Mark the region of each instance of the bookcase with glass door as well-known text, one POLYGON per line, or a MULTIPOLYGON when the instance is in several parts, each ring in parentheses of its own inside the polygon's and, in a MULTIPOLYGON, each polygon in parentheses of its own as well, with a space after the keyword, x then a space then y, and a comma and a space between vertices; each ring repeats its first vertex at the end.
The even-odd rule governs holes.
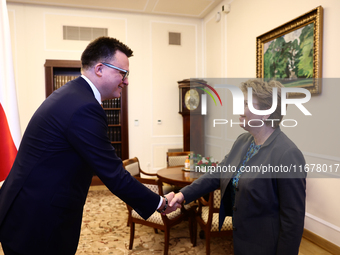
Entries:
MULTIPOLYGON (((117 156, 124 160, 129 158, 128 123, 128 94, 127 87, 125 87, 122 92, 120 98, 103 101, 102 106, 106 113, 108 122, 108 136, 112 144, 116 151, 117 156)), ((81 76, 81 62, 76 60, 53 60, 49 59, 45 61, 45 85, 46 97, 69 81, 81 76)), ((98 177, 94 175, 91 185, 98 185, 102 184, 98 177)))

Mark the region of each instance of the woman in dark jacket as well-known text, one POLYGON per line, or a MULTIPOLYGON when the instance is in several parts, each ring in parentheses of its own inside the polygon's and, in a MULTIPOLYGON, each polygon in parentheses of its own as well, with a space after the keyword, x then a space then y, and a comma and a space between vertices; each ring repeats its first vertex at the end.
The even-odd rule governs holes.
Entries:
POLYGON ((219 220, 220 228, 226 216, 233 216, 233 231, 234 253, 238 255, 271 255, 275 254, 290 255, 298 254, 304 226, 305 208, 306 173, 303 169, 305 162, 303 155, 297 147, 280 129, 279 124, 282 120, 281 109, 281 90, 282 84, 276 81, 264 82, 260 80, 250 80, 242 84, 241 88, 245 95, 245 112, 240 117, 241 127, 248 131, 237 138, 230 151, 218 166, 214 172, 208 172, 190 185, 180 190, 171 202, 170 206, 184 201, 188 203, 218 188, 221 188, 221 202, 219 220), (252 104, 255 109, 260 110, 270 109, 272 105, 272 91, 276 87, 278 103, 276 110, 271 115, 256 115, 249 110, 247 96, 248 88, 252 88, 252 104))

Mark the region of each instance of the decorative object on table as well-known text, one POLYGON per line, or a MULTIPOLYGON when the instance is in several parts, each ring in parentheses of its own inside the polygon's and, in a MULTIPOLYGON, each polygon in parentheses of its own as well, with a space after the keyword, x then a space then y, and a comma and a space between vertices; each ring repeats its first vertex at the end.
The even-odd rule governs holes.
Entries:
POLYGON ((190 169, 190 163, 189 156, 187 156, 185 162, 185 169, 190 169))
POLYGON ((204 157, 200 154, 193 154, 189 155, 190 160, 191 159, 193 163, 193 171, 206 172, 209 170, 209 167, 216 167, 218 163, 213 157, 204 157))
MULTIPOLYGON (((323 26, 323 8, 319 5, 318 7, 303 15, 280 26, 268 32, 257 37, 257 49, 256 55, 257 69, 256 73, 258 78, 273 79, 271 78, 279 79, 282 84, 287 87, 299 87, 308 89, 313 94, 321 94, 322 62, 322 48, 323 26)), ((291 96, 297 96, 299 93, 295 93, 291 96)))

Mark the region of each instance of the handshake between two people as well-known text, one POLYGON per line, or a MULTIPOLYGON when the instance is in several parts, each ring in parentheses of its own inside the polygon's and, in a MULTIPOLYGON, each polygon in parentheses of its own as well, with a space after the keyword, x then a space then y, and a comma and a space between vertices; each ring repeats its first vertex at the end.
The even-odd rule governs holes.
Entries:
POLYGON ((176 194, 173 192, 171 192, 165 195, 166 199, 167 197, 168 202, 167 206, 164 198, 163 200, 164 200, 162 204, 159 209, 163 215, 168 214, 182 207, 182 204, 184 200, 184 197, 182 193, 180 192, 176 194))

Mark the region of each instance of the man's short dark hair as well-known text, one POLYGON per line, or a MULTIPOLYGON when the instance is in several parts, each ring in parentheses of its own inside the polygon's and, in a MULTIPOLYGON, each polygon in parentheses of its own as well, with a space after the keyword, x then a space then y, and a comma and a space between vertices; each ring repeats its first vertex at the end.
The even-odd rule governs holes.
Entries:
POLYGON ((81 57, 82 69, 87 69, 93 66, 99 62, 107 62, 113 58, 117 50, 121 51, 123 53, 128 57, 133 56, 133 51, 129 47, 118 40, 114 38, 108 37, 99 37, 91 42, 86 48, 82 54, 81 57))

